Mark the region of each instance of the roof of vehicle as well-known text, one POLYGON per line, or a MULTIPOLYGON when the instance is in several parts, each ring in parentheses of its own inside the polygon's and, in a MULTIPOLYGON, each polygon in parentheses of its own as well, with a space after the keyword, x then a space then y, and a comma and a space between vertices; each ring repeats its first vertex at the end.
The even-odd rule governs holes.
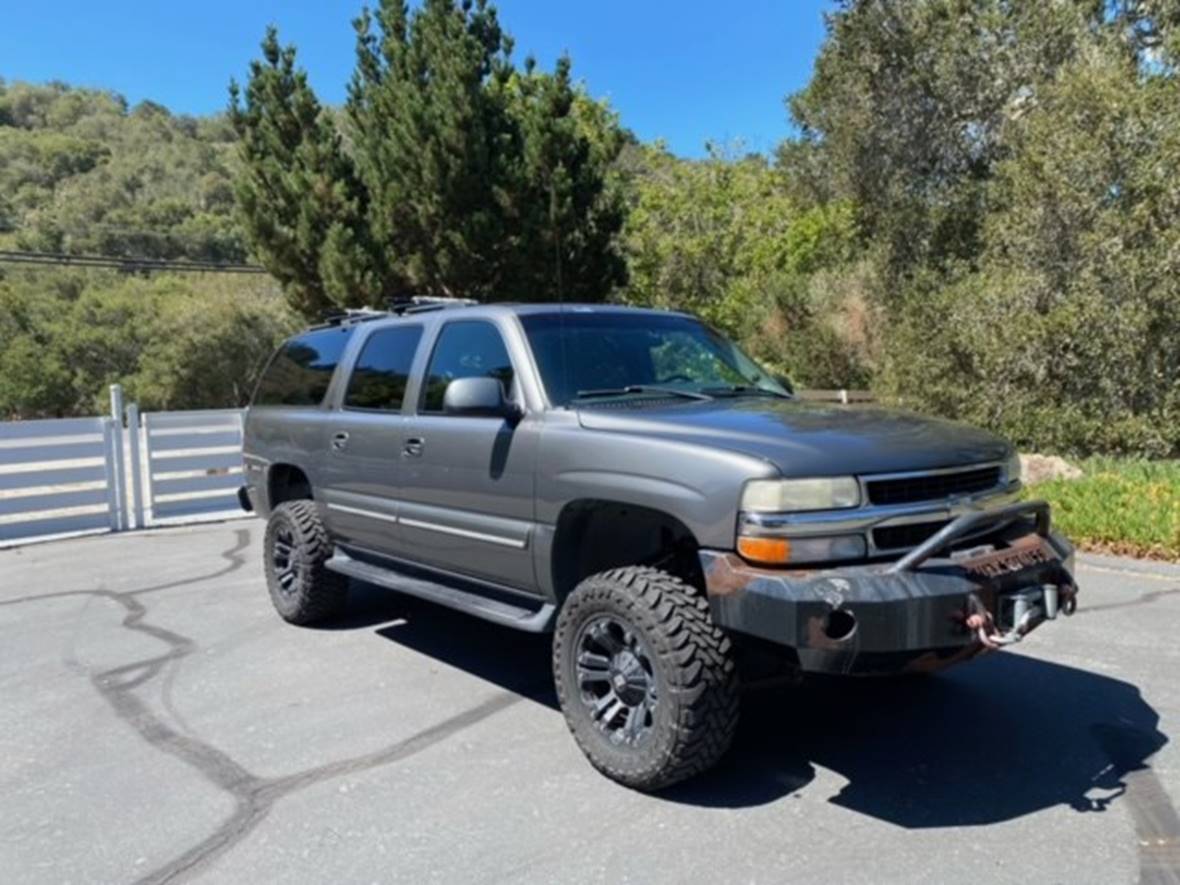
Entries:
POLYGON ((563 311, 577 313, 619 313, 666 316, 670 315, 689 316, 683 312, 616 304, 598 303, 517 303, 513 302, 481 303, 456 299, 422 299, 421 301, 397 306, 389 310, 365 309, 341 311, 330 316, 325 322, 311 328, 321 328, 375 321, 402 320, 416 318, 421 314, 445 313, 449 315, 460 314, 464 316, 527 315, 545 314, 563 311))

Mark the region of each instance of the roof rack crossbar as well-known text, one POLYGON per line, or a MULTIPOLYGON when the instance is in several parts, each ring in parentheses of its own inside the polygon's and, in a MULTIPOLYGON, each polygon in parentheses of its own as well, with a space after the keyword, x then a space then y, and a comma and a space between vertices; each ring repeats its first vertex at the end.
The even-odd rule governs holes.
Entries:
POLYGON ((352 308, 348 309, 338 308, 330 308, 322 313, 323 320, 320 326, 338 326, 347 323, 362 322, 379 318, 390 315, 387 311, 368 308, 352 308))
POLYGON ((323 312, 321 323, 313 328, 331 327, 368 321, 385 317, 439 310, 447 308, 477 305, 478 301, 471 299, 427 296, 414 296, 391 301, 386 309, 360 308, 331 308, 323 312))
POLYGON ((417 313, 454 307, 471 306, 480 303, 473 299, 435 296, 410 296, 412 297, 391 301, 389 307, 390 312, 397 314, 417 313))

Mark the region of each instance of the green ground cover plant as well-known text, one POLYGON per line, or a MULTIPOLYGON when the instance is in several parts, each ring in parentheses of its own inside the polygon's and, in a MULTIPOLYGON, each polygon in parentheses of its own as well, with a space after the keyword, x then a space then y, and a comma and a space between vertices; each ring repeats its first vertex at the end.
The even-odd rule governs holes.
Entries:
POLYGON ((1036 485, 1028 491, 1029 497, 1042 498, 1050 502, 1056 524, 1070 539, 1086 550, 1122 555, 1180 561, 1180 460, 1154 461, 1094 456, 1079 463, 1085 475, 1076 480, 1054 480, 1036 485))

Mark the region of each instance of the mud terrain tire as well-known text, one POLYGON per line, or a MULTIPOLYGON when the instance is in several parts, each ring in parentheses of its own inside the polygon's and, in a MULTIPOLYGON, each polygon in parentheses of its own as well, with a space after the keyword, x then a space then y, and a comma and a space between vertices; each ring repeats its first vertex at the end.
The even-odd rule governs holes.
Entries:
POLYGON ((605 775, 636 790, 655 791, 698 774, 714 765, 729 748, 737 725, 739 704, 738 683, 730 639, 712 621, 707 601, 689 585, 669 574, 651 567, 625 567, 596 574, 582 581, 565 600, 554 632, 553 663, 557 694, 570 731, 590 762, 605 775))
POLYGON ((325 563, 332 555, 333 546, 318 514, 315 503, 310 500, 291 500, 278 505, 271 513, 266 528, 264 543, 264 566, 267 584, 272 602, 282 618, 293 624, 308 625, 334 617, 344 609, 347 595, 347 578, 326 568, 325 563))

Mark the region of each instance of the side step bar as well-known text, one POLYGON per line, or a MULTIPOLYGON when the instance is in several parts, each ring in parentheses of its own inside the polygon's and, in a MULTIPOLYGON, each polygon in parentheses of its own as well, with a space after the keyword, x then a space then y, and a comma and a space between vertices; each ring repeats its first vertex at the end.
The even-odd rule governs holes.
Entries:
POLYGON ((537 609, 519 606, 483 595, 477 592, 406 574, 357 560, 337 549, 333 557, 324 564, 327 568, 343 575, 440 604, 501 625, 533 633, 547 632, 551 628, 557 607, 546 602, 537 609))

